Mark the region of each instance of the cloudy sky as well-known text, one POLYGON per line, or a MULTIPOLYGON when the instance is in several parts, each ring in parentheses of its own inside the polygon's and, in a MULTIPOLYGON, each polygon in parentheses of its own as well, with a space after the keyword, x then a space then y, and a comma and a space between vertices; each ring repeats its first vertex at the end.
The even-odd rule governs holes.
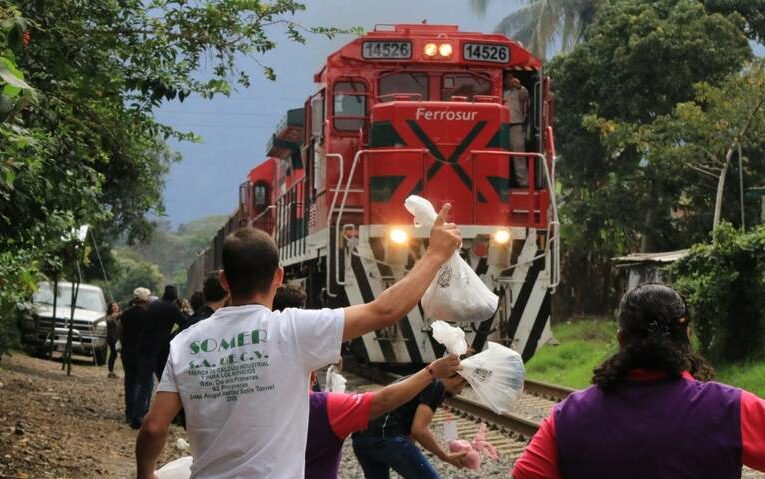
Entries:
MULTIPOLYGON (((313 35, 305 46, 290 42, 276 29, 273 37, 279 44, 276 50, 260 58, 261 62, 275 68, 278 77, 276 82, 267 81, 260 73, 260 67, 251 59, 243 58, 238 67, 250 73, 252 85, 248 90, 241 89, 230 96, 207 100, 191 98, 182 103, 175 102, 165 105, 157 116, 164 123, 186 131, 193 131, 205 138, 203 143, 172 143, 172 147, 183 155, 183 161, 173 165, 166 184, 165 199, 168 218, 175 226, 206 215, 231 213, 236 206, 239 184, 244 181, 248 171, 264 159, 266 142, 286 110, 302 106, 305 100, 315 89, 312 79, 313 73, 319 70, 327 55, 352 38, 346 35, 331 40, 313 35)), ((309 26, 360 26, 370 31, 378 23, 416 23, 426 20, 431 24, 458 24, 462 30, 491 32, 500 19, 517 8, 521 2, 514 0, 493 0, 485 16, 480 16, 472 11, 467 0, 306 0, 308 10, 296 17, 296 21, 309 26)))

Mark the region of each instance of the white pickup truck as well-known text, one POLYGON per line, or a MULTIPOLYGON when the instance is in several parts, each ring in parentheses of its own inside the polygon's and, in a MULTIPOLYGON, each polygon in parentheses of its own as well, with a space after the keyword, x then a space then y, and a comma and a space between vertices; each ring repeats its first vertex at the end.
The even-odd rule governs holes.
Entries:
MULTIPOLYGON (((44 282, 39 285, 38 291, 34 294, 31 314, 24 316, 21 322, 22 343, 39 354, 47 353, 52 350, 64 351, 67 339, 71 314, 72 284, 67 282, 59 282, 56 312, 53 311, 53 285, 49 282, 44 282)), ((98 365, 104 364, 107 352, 106 335, 107 331, 106 316, 107 305, 101 288, 93 285, 80 284, 74 310, 72 340, 72 352, 92 356, 98 365)))

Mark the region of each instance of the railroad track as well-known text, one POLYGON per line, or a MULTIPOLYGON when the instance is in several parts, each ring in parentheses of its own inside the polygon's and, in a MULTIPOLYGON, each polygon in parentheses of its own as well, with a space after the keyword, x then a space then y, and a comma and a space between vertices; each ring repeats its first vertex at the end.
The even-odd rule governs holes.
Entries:
MULTIPOLYGON (((512 459, 521 453, 529 440, 538 429, 541 419, 546 416, 553 405, 567 396, 574 390, 538 381, 526 380, 524 394, 517 404, 516 412, 507 414, 497 414, 476 400, 474 392, 467 390, 459 396, 446 399, 447 408, 440 408, 434 416, 435 430, 439 430, 443 422, 451 418, 456 419, 459 436, 466 439, 472 439, 483 421, 488 425, 487 440, 495 446, 502 457, 512 459)), ((369 366, 346 360, 343 373, 349 381, 347 387, 361 391, 371 390, 397 380, 400 376, 369 366)))

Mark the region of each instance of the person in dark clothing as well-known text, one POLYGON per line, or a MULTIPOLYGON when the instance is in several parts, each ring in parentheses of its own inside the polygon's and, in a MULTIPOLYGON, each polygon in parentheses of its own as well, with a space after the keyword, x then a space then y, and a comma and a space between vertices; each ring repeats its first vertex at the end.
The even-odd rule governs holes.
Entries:
POLYGON ((436 410, 448 396, 459 394, 464 386, 464 380, 459 374, 442 380, 436 380, 428 386, 416 397, 398 408, 371 421, 368 428, 364 431, 354 433, 352 437, 354 451, 367 479, 375 479, 388 478, 391 468, 405 478, 429 478, 438 479, 440 476, 412 440, 415 440, 438 458, 459 468, 464 467, 464 454, 450 452, 443 450, 429 428, 436 410))
POLYGON ((139 418, 139 425, 148 410, 154 385, 153 375, 160 379, 169 351, 169 343, 172 329, 174 325, 180 326, 185 321, 185 317, 178 308, 175 303, 177 299, 177 289, 171 285, 167 285, 161 299, 150 303, 147 309, 145 322, 138 339, 138 368, 136 410, 135 415, 139 418))
POLYGON ((124 373, 125 405, 125 420, 134 428, 140 427, 140 420, 136 414, 137 404, 138 382, 137 384, 139 362, 138 357, 138 347, 139 337, 146 319, 146 310, 151 292, 147 289, 140 287, 134 290, 134 298, 130 301, 129 306, 122 314, 120 319, 122 328, 122 334, 120 339, 122 347, 121 356, 124 373))
POLYGON ((176 304, 178 294, 175 286, 167 285, 161 299, 150 304, 147 313, 147 322, 139 340, 139 352, 143 358, 149 359, 153 358, 152 369, 159 381, 169 353, 169 343, 172 330, 175 325, 180 326, 187 320, 176 304))
POLYGON ((187 323, 182 326, 178 332, 189 327, 198 322, 211 316, 215 311, 224 306, 227 297, 227 293, 220 284, 220 276, 218 272, 214 272, 209 274, 204 283, 203 288, 204 303, 201 307, 194 308, 194 314, 188 319, 187 323))
POLYGON ((119 338, 120 320, 121 312, 119 304, 115 302, 112 302, 107 309, 107 338, 106 338, 109 351, 108 364, 108 378, 117 378, 117 376, 114 372, 114 365, 116 360, 117 354, 116 344, 119 338))
POLYGON ((202 307, 205 303, 205 299, 203 291, 196 291, 190 296, 189 301, 191 308, 195 312, 202 307))

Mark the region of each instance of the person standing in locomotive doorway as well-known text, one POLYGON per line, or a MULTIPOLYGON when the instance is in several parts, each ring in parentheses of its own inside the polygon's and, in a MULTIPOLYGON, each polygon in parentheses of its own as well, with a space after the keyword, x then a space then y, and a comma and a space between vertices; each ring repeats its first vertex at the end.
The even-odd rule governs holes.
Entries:
MULTIPOLYGON (((509 128, 510 144, 511 151, 516 152, 526 152, 526 125, 529 101, 529 94, 527 89, 521 84, 520 80, 511 73, 507 73, 505 79, 505 84, 507 89, 504 96, 504 104, 508 107, 510 115, 510 124, 509 128)), ((521 187, 528 187, 528 175, 527 158, 520 156, 513 156, 513 170, 516 186, 521 187)))

